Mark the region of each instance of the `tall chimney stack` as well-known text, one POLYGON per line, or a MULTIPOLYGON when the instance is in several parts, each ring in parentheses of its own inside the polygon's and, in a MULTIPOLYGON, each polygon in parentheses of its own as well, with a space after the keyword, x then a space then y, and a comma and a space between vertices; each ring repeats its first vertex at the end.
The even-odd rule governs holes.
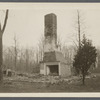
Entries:
POLYGON ((57 18, 55 14, 51 13, 46 15, 45 16, 45 50, 46 52, 51 51, 55 51, 53 50, 57 49, 57 18))

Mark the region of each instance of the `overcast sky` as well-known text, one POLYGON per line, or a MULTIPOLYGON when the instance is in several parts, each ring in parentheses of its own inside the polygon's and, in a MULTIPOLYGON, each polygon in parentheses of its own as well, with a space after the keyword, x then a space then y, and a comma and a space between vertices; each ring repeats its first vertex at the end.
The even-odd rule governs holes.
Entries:
MULTIPOLYGON (((86 6, 81 4, 81 6, 76 4, 74 8, 73 5, 61 4, 44 4, 40 3, 42 4, 32 4, 30 5, 24 4, 25 6, 24 7, 20 5, 18 6, 17 4, 16 8, 13 6, 7 7, 10 9, 9 12, 7 25, 3 36, 3 44, 7 46, 9 46, 13 45, 13 40, 14 34, 16 34, 20 46, 26 46, 24 47, 30 46, 31 47, 37 46, 38 43, 41 36, 42 35, 44 34, 44 16, 47 14, 51 13, 55 13, 57 16, 57 33, 61 38, 63 43, 70 45, 74 44, 73 43, 71 39, 75 33, 75 26, 77 14, 77 9, 80 9, 81 13, 81 16, 84 23, 85 28, 86 36, 93 40, 93 44, 97 45, 95 46, 100 46, 100 6, 99 8, 100 4, 96 9, 96 5, 93 7, 88 5, 86 6)), ((0 12, 0 17, 1 21, 0 22, 3 23, 3 21, 5 12, 4 10, 0 12)))

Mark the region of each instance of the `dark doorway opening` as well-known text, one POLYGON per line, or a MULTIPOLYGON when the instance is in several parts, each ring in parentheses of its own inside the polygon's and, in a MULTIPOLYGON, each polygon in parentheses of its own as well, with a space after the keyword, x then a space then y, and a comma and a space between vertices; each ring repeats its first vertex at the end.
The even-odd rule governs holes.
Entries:
POLYGON ((59 75, 59 70, 58 65, 49 65, 50 74, 53 75, 59 75))

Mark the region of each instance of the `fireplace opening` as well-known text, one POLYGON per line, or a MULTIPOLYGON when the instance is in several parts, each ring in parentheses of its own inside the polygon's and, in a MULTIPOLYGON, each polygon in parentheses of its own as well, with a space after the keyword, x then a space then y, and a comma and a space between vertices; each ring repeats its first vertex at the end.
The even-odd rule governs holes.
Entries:
POLYGON ((54 76, 59 75, 59 70, 58 65, 51 65, 47 66, 49 67, 49 74, 52 75, 56 75, 54 76))

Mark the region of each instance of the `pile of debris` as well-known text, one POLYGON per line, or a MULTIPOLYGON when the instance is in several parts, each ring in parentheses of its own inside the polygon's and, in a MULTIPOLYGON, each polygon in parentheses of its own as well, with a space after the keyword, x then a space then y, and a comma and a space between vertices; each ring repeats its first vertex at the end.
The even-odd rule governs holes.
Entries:
MULTIPOLYGON (((49 75, 46 76, 38 74, 32 74, 22 73, 24 74, 20 73, 17 73, 16 75, 9 77, 4 77, 4 80, 9 81, 10 81, 14 82, 12 81, 17 82, 31 82, 31 83, 35 82, 36 84, 36 82, 41 83, 45 83, 49 84, 47 83, 52 84, 58 84, 64 82, 68 84, 69 84, 81 81, 82 77, 76 76, 72 76, 63 78, 59 76, 55 76, 49 75)), ((92 75, 93 79, 95 76, 93 77, 92 75)), ((86 78, 88 78, 87 76, 86 78)), ((90 76, 89 77, 90 79, 90 76)))

